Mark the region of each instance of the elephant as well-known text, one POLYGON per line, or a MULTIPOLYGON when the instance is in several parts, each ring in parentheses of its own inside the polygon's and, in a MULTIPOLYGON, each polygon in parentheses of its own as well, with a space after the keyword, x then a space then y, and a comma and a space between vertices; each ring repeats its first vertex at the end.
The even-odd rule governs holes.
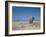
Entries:
POLYGON ((31 18, 33 19, 29 19, 29 23, 32 24, 34 20, 34 17, 31 18))

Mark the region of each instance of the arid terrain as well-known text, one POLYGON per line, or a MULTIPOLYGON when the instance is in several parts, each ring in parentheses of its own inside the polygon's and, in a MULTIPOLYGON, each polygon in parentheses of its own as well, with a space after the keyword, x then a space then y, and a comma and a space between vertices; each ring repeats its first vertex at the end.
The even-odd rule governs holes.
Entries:
POLYGON ((12 26, 12 30, 27 30, 36 29, 40 29, 40 22, 39 21, 35 21, 31 24, 27 21, 13 21, 12 26))

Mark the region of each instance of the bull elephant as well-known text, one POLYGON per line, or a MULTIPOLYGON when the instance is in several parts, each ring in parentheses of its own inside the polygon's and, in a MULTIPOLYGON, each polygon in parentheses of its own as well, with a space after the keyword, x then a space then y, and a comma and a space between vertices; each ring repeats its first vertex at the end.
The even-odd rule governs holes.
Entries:
POLYGON ((32 24, 34 20, 34 17, 31 17, 33 18, 29 20, 29 23, 32 24))

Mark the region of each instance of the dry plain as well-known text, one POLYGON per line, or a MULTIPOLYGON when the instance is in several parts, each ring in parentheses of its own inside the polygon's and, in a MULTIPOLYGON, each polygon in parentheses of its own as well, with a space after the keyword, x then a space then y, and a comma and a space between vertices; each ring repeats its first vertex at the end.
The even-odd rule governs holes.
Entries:
POLYGON ((35 21, 31 24, 30 25, 29 21, 13 21, 12 24, 12 30, 27 30, 36 29, 40 29, 40 22, 36 21, 35 21))

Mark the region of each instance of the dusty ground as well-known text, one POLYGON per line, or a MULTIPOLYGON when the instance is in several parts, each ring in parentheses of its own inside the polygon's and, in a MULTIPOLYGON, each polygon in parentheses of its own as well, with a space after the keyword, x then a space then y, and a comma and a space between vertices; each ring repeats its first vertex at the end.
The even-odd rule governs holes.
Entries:
POLYGON ((13 21, 12 25, 12 29, 15 30, 27 30, 36 29, 40 29, 40 22, 34 22, 31 24, 30 25, 28 21, 17 21, 19 22, 15 21, 17 22, 13 21))

